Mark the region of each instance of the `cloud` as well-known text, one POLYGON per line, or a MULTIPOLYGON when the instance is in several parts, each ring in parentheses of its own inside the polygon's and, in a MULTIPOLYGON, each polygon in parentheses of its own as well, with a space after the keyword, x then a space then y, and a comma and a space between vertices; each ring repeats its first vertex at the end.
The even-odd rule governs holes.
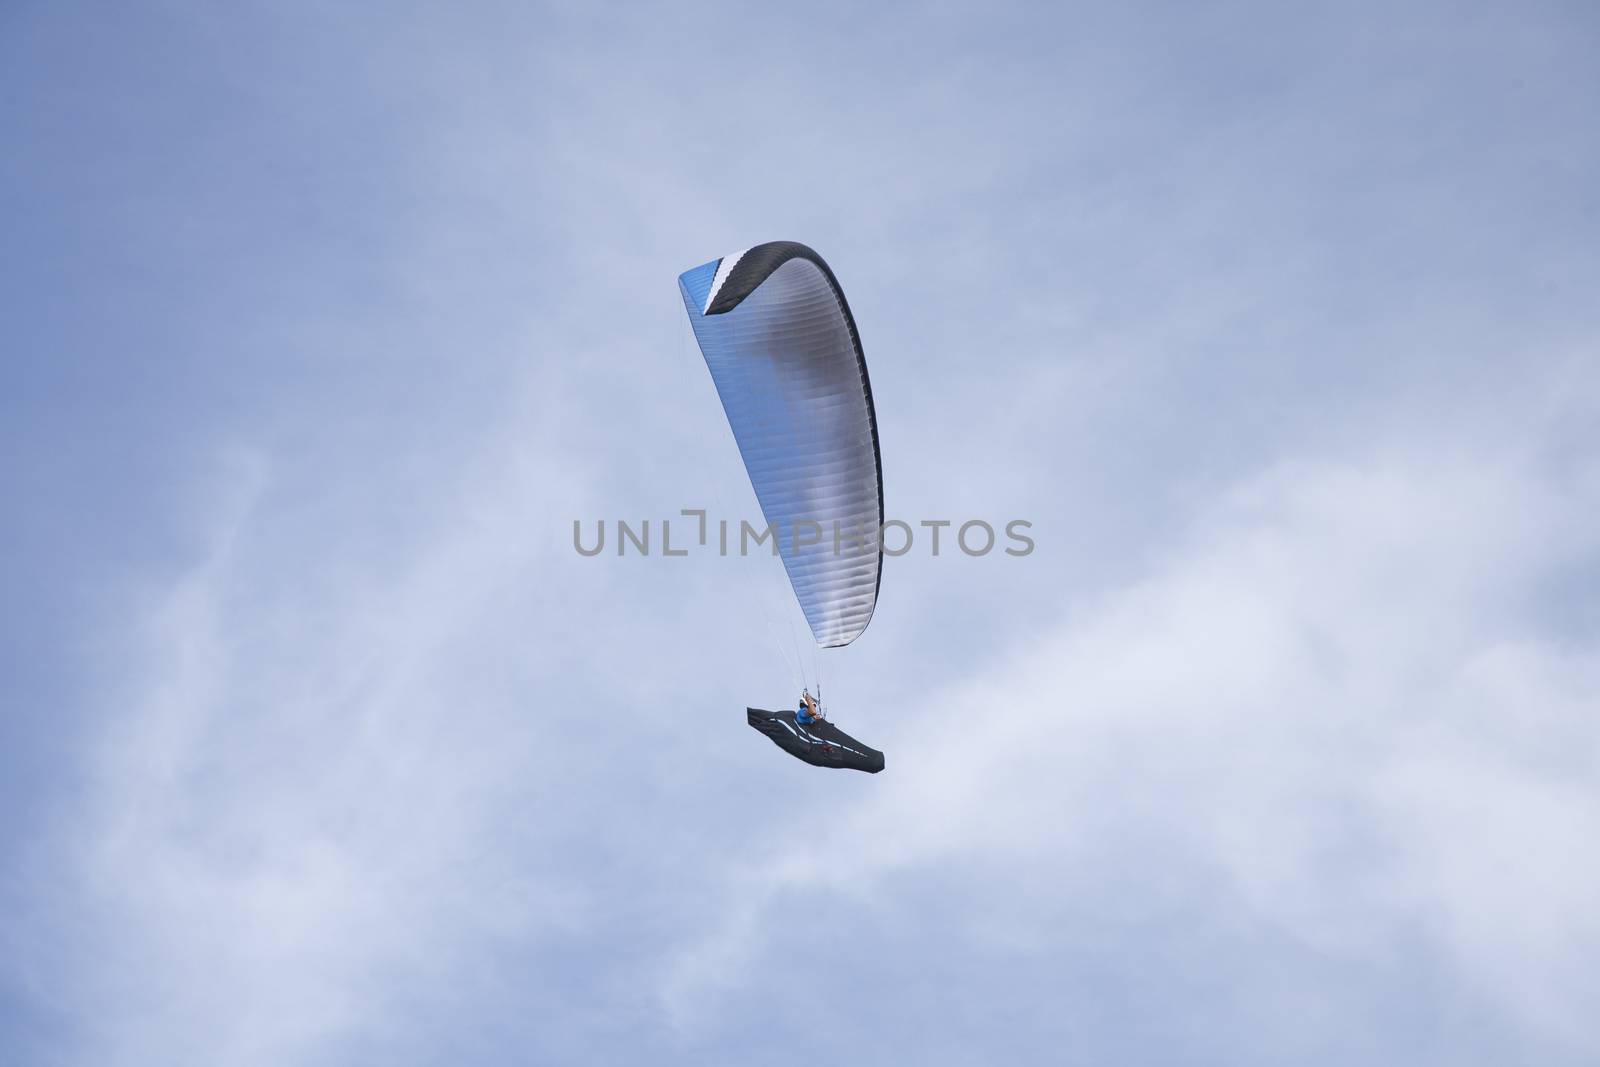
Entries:
MULTIPOLYGON (((1206 1025, 1267 1026, 1244 970, 1272 966, 1272 953, 1251 953, 1241 930, 1268 928, 1312 954, 1380 974, 1445 964, 1513 1033, 1587 1056, 1600 1048, 1589 1007, 1598 991, 1590 962, 1600 953, 1600 863, 1586 843, 1600 836, 1600 723, 1593 714, 1600 652, 1591 635, 1576 643, 1553 631, 1533 594, 1600 550, 1592 525, 1594 486, 1579 491, 1528 441, 1504 431, 1472 441, 1385 440, 1356 457, 1275 464, 1214 502, 1147 577, 1074 610, 1070 619, 923 706, 898 708, 899 733, 881 739, 890 763, 876 797, 836 822, 788 839, 757 867, 729 876, 726 914, 661 972, 663 1006, 687 1033, 767 967, 783 908, 803 900, 830 914, 893 907, 908 878, 967 901, 945 939, 1019 958, 1077 952, 1106 922, 1131 921, 1123 961, 1103 977, 1120 983, 1163 917, 1178 908, 1193 922, 1170 937, 1191 944, 1218 937, 1213 979, 1242 998, 1206 1025)), ((1326 1048, 1352 1020, 1328 1017, 1296 1039, 1326 1048)), ((1415 1013, 1426 1014, 1427 991, 1413 990, 1415 1013)))
POLYGON ((1594 1059, 1593 900, 1596 504, 1591 63, 1571 14, 1475 13, 1425 3, 1404 15, 1357 6, 1311 22, 1260 4, 1176 12, 963 8, 830 19, 809 11, 453 10, 374 22, 278 7, 233 19, 28 13, 4 39, 21 147, 5 179, 20 212, 7 319, 22 369, 5 393, 8 626, 6 680, 19 714, 0 716, 0 1046, 48 1062, 1069 1062, 1585 1062, 1594 1059), (657 517, 750 492, 676 301, 672 277, 697 261, 776 236, 812 242, 838 268, 868 342, 894 514, 1036 520, 1033 558, 897 560, 871 631, 826 666, 845 726, 889 752, 885 776, 840 778, 792 764, 742 725, 742 705, 792 697, 754 598, 788 592, 714 560, 579 560, 570 520, 657 517))
POLYGON ((542 597, 561 597, 559 569, 540 582, 533 563, 554 553, 535 518, 554 500, 578 501, 569 466, 549 464, 533 431, 519 441, 494 439, 473 465, 439 485, 402 487, 451 494, 456 505, 396 528, 380 551, 318 555, 341 537, 333 528, 301 541, 302 508, 331 515, 337 498, 358 489, 345 481, 313 482, 255 450, 220 455, 203 512, 205 555, 168 585, 151 589, 121 644, 105 651, 116 684, 101 697, 117 710, 103 721, 82 768, 82 791, 40 838, 25 870, 25 901, 34 921, 14 939, 35 973, 35 992, 70 1019, 81 1062, 283 1063, 357 1035, 389 1035, 399 1025, 391 1000, 490 945, 530 944, 585 924, 587 901, 557 864, 540 863, 538 841, 561 831, 552 806, 538 800, 560 784, 562 708, 529 715, 531 698, 552 669, 542 597), (509 616, 528 625, 504 629, 484 622, 509 616))

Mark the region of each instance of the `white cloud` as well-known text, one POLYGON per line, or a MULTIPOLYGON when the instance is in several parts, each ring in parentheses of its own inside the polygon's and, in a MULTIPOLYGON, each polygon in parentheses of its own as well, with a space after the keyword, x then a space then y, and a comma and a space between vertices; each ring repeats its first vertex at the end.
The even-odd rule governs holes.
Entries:
MULTIPOLYGON (((759 969, 773 902, 831 896, 873 900, 899 874, 942 885, 994 871, 955 936, 1018 952, 1050 951, 1089 939, 1110 914, 1154 916, 1181 899, 1197 910, 1195 938, 1238 919, 1273 927, 1319 954, 1377 968, 1393 961, 1420 929, 1426 951, 1452 961, 1511 1029, 1592 1053, 1600 1044, 1590 1011, 1597 990, 1591 961, 1600 956, 1600 863, 1586 843, 1600 838, 1600 723, 1595 714, 1600 647, 1548 632, 1530 595, 1575 557, 1600 549, 1588 517, 1600 503, 1542 471, 1538 455, 1506 434, 1445 448, 1390 442, 1348 461, 1280 464, 1218 501, 1148 579, 1076 610, 1069 622, 922 708, 898 708, 899 735, 878 737, 890 758, 874 800, 730 880, 726 918, 664 971, 663 1004, 681 1028, 694 1033, 723 994, 759 969)), ((1264 961, 1216 960, 1219 971, 1264 961)))
POLYGON ((560 430, 521 425, 516 440, 490 440, 470 470, 424 487, 400 477, 401 493, 451 493, 454 507, 425 510, 379 545, 346 544, 332 559, 322 554, 343 535, 332 527, 298 538, 302 509, 335 514, 335 501, 358 487, 305 470, 285 472, 257 452, 223 457, 204 532, 208 554, 167 588, 152 591, 132 634, 105 655, 118 681, 96 698, 108 711, 84 769, 85 791, 43 838, 26 872, 34 923, 20 939, 39 994, 71 1017, 82 1063, 281 1063, 320 1053, 355 1035, 390 1035, 407 1024, 392 1006, 413 984, 434 982, 487 945, 521 945, 586 924, 588 902, 562 865, 542 858, 536 843, 560 832, 555 804, 537 803, 558 776, 562 708, 529 709, 554 664, 544 635, 561 627, 547 607, 565 596, 560 570, 540 574, 557 532, 546 511, 581 500, 570 465, 547 462, 539 434, 560 430))
MULTIPOLYGON (((804 10, 685 19, 682 11, 371 20, 271 15, 251 23, 35 19, 12 66, 33 124, 13 332, 26 364, 9 408, 25 589, 59 597, 60 654, 20 676, 82 675, 69 707, 36 700, 4 725, 27 852, 6 852, 3 991, 22 990, 20 1039, 83 1062, 637 1061, 654 1058, 665 1017, 696 1060, 875 1058, 804 1019, 808 989, 834 983, 864 999, 832 1024, 872 1027, 881 1059, 935 1061, 1015 1037, 1057 1061, 1172 1062, 1198 1027, 1299 1025, 1269 1010, 1316 1001, 1307 1038, 1370 1022, 1366 1062, 1410 1061, 1407 1044, 1465 984, 1487 1036, 1593 1057, 1596 758, 1595 509, 1592 158, 1582 102, 1593 66, 1568 17, 1463 19, 1439 4, 1398 25, 1375 6, 1312 22, 1257 8, 1170 16, 961 9, 856 20, 849 35, 804 10), (741 575, 704 558, 657 566, 572 555, 570 518, 660 516, 744 478, 682 320, 673 275, 727 249, 786 235, 816 244, 839 269, 868 340, 894 513, 1037 518, 1040 551, 1028 561, 905 558, 888 576, 874 629, 827 668, 848 727, 889 752, 886 775, 840 779, 792 764, 737 721, 785 684, 741 575), (1125 1019, 1077 1014, 1066 1049, 1040 1039, 1077 1008, 1059 985, 1148 988, 1151 958, 1176 971, 1172 996, 1135 1005, 1157 1035, 1128 1056, 1125 1019), (227 460, 192 567, 161 569, 195 540, 171 512, 199 457, 229 439, 262 450, 227 460), (1412 1000, 1385 1017, 1338 1018, 1348 976, 1412 1000), (780 985, 795 1041, 768 1044, 774 1016, 719 1010, 780 985), (108 610, 87 619, 67 574, 108 610), (151 583, 131 611, 114 588, 151 583)), ((1301 1057, 1220 1035, 1217 1062, 1306 1062, 1301 1057)))

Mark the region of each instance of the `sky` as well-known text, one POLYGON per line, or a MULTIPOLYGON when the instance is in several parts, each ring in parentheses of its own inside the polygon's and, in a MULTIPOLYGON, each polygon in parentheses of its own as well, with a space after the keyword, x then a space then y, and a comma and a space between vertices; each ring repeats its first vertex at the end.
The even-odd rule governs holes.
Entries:
POLYGON ((1599 13, 1585 2, 674 5, 11 3, 0 6, 0 501, 0 1060, 21 1065, 664 1063, 1584 1064, 1600 1055, 1600 360, 1599 13), (667 518, 688 507, 755 518, 755 502, 683 313, 676 275, 734 250, 781 238, 817 248, 849 295, 872 375, 891 518, 1032 522, 1031 555, 912 552, 888 561, 872 627, 819 661, 834 719, 888 756, 883 775, 824 772, 791 760, 743 724, 743 708, 792 702, 793 676, 762 612, 789 611, 773 561, 578 555, 571 523, 667 518))

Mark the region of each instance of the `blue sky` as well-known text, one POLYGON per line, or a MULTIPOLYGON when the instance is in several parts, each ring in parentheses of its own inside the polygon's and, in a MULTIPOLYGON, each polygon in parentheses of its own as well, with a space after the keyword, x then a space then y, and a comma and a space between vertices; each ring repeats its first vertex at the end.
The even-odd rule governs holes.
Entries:
POLYGON ((1597 14, 1585 3, 668 6, 17 4, 0 11, 3 368, 0 396, 0 1046, 16 1064, 675 1063, 1591 1063, 1600 1055, 1600 859, 1600 368, 1597 14), (823 774, 789 760, 742 724, 742 707, 791 700, 789 673, 761 622, 776 572, 714 559, 581 559, 570 547, 573 518, 656 518, 699 505, 753 515, 753 501, 675 291, 680 270, 767 239, 801 239, 827 256, 852 301, 873 375, 891 516, 1034 522, 1034 555, 892 559, 873 627, 823 663, 836 718, 889 755, 882 776, 823 774))

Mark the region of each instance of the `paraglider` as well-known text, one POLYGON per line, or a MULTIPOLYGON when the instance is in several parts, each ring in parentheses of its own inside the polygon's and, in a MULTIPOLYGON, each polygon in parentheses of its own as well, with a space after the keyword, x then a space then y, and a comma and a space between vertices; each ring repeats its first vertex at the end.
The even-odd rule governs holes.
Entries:
POLYGON ((884 769, 884 754, 861 743, 821 718, 809 725, 800 724, 793 713, 747 708, 747 720, 750 725, 771 739, 776 745, 797 758, 817 766, 857 769, 874 774, 884 769))
MULTIPOLYGON (((883 484, 877 425, 870 383, 854 317, 831 269, 814 250, 795 242, 768 242, 696 267, 678 277, 683 302, 794 594, 819 649, 847 646, 865 631, 875 610, 882 572, 883 484)), ((792 754, 809 763, 875 772, 884 768, 883 756, 828 723, 808 689, 793 713, 747 708, 747 722, 792 754)))

